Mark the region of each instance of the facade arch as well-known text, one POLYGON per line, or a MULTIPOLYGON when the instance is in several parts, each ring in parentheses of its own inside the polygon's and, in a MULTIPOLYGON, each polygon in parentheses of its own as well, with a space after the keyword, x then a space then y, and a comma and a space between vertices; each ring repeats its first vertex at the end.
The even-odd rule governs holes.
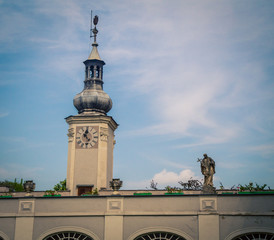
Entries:
POLYGON ((10 240, 10 239, 4 232, 0 231, 0 240, 10 240))
MULTIPOLYGON (((55 235, 59 237, 58 234, 67 233, 72 234, 70 233, 74 233, 82 235, 87 236, 91 239, 88 240, 100 240, 98 236, 92 232, 84 228, 72 226, 65 226, 63 227, 59 227, 53 228, 43 233, 37 240, 44 240, 51 236, 55 235)), ((75 236, 74 240, 80 239, 78 235, 73 235, 75 236)), ((50 237, 49 239, 51 239, 50 237)), ((59 239, 58 237, 57 239, 59 239)), ((61 237, 60 239, 62 239, 61 237)))
POLYGON ((158 226, 160 227, 153 227, 141 229, 133 233, 128 239, 129 240, 138 240, 140 236, 140 238, 140 239, 144 239, 145 238, 141 238, 143 236, 148 236, 148 239, 160 239, 158 238, 156 237, 159 235, 152 235, 155 234, 162 234, 159 236, 163 237, 161 239, 167 239, 165 240, 174 239, 172 236, 182 237, 177 240, 193 240, 193 238, 184 232, 177 229, 166 227, 162 227, 158 226))
POLYGON ((248 239, 252 240, 269 239, 274 239, 274 229, 272 228, 243 228, 245 229, 240 229, 233 232, 228 235, 225 239, 226 240, 238 240, 242 239, 243 240, 248 239))

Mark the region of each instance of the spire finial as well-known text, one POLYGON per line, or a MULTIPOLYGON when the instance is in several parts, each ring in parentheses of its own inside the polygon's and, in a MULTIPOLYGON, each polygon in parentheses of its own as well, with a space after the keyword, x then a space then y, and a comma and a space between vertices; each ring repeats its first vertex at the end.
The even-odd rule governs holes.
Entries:
POLYGON ((98 23, 99 18, 98 18, 97 14, 92 20, 92 10, 91 12, 91 20, 90 25, 91 23, 90 30, 90 40, 93 36, 94 40, 95 41, 91 44, 92 46, 92 50, 90 54, 88 59, 94 59, 101 60, 97 49, 98 45, 97 41, 96 43, 96 39, 98 32, 98 31, 96 27, 98 23), (93 27, 94 24, 94 29, 93 27))
POLYGON ((99 19, 97 15, 93 18, 94 29, 93 27, 92 31, 94 39, 94 43, 96 44, 96 39, 98 31, 96 27, 97 23, 98 25, 98 21, 99 19))

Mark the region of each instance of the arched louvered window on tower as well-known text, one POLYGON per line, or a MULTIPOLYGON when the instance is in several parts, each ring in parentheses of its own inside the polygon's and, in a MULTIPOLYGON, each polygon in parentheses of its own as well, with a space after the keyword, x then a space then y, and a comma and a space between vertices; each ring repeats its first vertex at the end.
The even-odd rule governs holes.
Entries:
POLYGON ((143 234, 135 238, 134 240, 187 240, 183 237, 173 233, 163 232, 153 232, 149 233, 143 234))
POLYGON ((93 66, 90 66, 90 78, 94 78, 94 70, 93 66))
POLYGON ((52 234, 44 238, 43 240, 75 240, 94 240, 93 238, 87 235, 82 233, 76 232, 64 231, 66 232, 61 232, 52 234))

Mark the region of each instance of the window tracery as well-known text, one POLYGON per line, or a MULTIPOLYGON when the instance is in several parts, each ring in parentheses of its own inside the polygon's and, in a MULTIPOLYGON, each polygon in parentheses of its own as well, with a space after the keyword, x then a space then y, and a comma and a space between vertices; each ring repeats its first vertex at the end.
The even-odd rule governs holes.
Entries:
POLYGON ((274 234, 272 233, 252 232, 254 233, 246 233, 241 235, 234 238, 232 239, 235 240, 274 240, 274 234))
POLYGON ((151 233, 147 233, 137 237, 133 240, 186 240, 186 239, 178 235, 173 233, 163 232, 153 232, 151 233))
POLYGON ((71 232, 67 231, 65 232, 61 232, 52 234, 43 239, 44 240, 94 240, 94 239, 85 234, 77 232, 71 232))

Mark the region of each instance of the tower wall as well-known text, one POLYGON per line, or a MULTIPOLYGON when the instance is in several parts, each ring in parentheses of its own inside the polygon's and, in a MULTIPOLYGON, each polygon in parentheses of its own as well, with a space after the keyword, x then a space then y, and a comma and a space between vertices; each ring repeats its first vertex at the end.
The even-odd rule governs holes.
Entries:
POLYGON ((95 116, 91 115, 85 116, 78 115, 68 117, 66 120, 69 125, 69 130, 68 137, 69 135, 68 155, 67 178, 67 187, 71 192, 72 196, 78 195, 77 187, 82 186, 93 186, 93 189, 97 188, 98 190, 104 188, 109 189, 109 181, 111 181, 113 176, 113 158, 114 136, 114 132, 118 125, 111 117, 105 116, 95 116), (77 141, 77 133, 80 129, 90 127, 98 130, 98 140, 96 144, 89 148, 82 148, 77 141))

